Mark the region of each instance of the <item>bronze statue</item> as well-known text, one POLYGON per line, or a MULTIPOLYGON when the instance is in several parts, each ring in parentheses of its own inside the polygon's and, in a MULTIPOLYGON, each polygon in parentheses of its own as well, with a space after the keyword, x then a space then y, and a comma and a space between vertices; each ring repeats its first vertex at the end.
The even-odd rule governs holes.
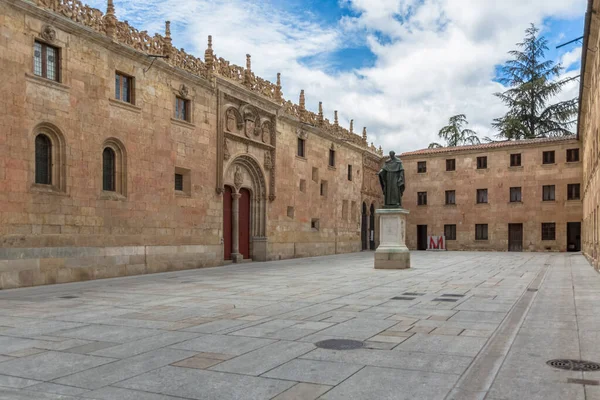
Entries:
POLYGON ((389 160, 386 161, 385 164, 378 174, 380 183, 384 194, 384 208, 402 208, 402 197, 405 187, 404 169, 401 160, 395 157, 395 151, 390 151, 389 156, 389 160))

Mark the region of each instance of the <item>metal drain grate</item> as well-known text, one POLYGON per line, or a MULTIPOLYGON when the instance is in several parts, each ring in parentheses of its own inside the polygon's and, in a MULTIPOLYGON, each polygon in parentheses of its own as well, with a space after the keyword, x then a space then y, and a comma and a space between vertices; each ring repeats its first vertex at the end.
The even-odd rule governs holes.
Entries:
POLYGON ((421 296, 426 294, 424 293, 408 292, 404 293, 403 294, 403 295, 410 296, 421 296))
POLYGON ((466 296, 462 294, 442 294, 441 297, 458 297, 460 298, 466 296))
POLYGON ((436 298, 431 301, 451 302, 455 302, 459 300, 455 298, 436 298))
POLYGON ((572 383, 586 385, 591 385, 596 386, 600 385, 600 381, 596 380, 577 379, 573 378, 568 378, 567 381, 567 383, 572 383))
POLYGON ((559 359, 547 361, 547 365, 551 366, 555 368, 566 370, 579 371, 592 372, 596 372, 600 371, 600 365, 599 363, 581 360, 559 359))
POLYGON ((527 291, 532 292, 537 292, 538 290, 539 289, 532 288, 528 288, 527 291))
POLYGON ((415 298, 413 297, 395 296, 397 297, 393 297, 392 300, 415 300, 415 298))
POLYGON ((342 339, 330 339, 315 343, 316 346, 320 348, 334 350, 346 350, 359 349, 364 347, 364 343, 361 341, 342 339))
POLYGON ((64 295, 66 296, 61 296, 58 298, 65 299, 72 299, 79 298, 78 296, 72 295, 64 295))

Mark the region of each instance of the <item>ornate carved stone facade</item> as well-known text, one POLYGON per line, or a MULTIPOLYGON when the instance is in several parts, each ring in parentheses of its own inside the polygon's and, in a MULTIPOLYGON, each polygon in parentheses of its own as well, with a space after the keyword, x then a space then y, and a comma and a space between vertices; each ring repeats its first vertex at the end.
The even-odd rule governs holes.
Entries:
POLYGON ((324 118, 321 105, 318 115, 305 109, 304 93, 299 106, 283 98, 280 74, 275 84, 254 75, 249 54, 244 68, 216 56, 210 36, 203 60, 172 46, 170 23, 166 22, 164 35, 151 35, 117 19, 112 0, 108 0, 106 14, 75 0, 11 0, 0 3, 4 33, 13 39, 0 43, 0 70, 6 82, 0 91, 0 289, 218 265, 243 259, 268 260, 356 251, 361 249, 361 204, 378 204, 378 193, 364 189, 373 187, 372 174, 365 174, 364 159, 376 164, 382 155, 362 137, 324 118), (34 69, 35 45, 55 51, 56 76, 44 75, 46 69, 34 69), (328 154, 334 142, 335 166, 328 165, 328 154), (298 156, 298 138, 304 139, 305 154, 298 156))

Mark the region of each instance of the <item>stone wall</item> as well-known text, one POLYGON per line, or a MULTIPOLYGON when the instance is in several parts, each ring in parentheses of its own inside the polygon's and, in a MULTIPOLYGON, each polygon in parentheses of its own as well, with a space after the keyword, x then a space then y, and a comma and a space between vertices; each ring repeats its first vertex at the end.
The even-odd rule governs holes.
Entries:
POLYGON ((582 77, 581 81, 578 135, 582 145, 583 157, 583 230, 582 238, 583 244, 583 252, 596 269, 600 270, 600 136, 600 114, 598 110, 600 99, 600 88, 598 80, 600 58, 597 49, 600 44, 600 24, 597 14, 600 10, 600 0, 589 0, 586 17, 582 58, 582 77))
POLYGON ((566 162, 566 149, 579 149, 579 142, 572 138, 540 139, 419 151, 401 155, 405 170, 407 184, 403 200, 404 208, 410 210, 407 228, 407 246, 411 249, 417 249, 417 225, 427 225, 427 235, 444 235, 444 225, 456 224, 456 240, 447 240, 447 250, 487 250, 508 251, 508 224, 523 224, 523 251, 567 251, 567 222, 582 222, 582 200, 567 200, 567 184, 581 184, 582 162, 566 162), (556 223, 556 240, 541 240, 541 223, 556 223), (475 240, 475 224, 488 224, 488 240, 475 240), (555 201, 542 201, 542 189, 543 185, 555 185, 555 201), (510 202, 510 187, 521 187, 522 202, 510 202), (546 151, 555 151, 555 164, 542 164, 542 154, 546 151), (488 203, 477 204, 477 189, 487 189, 488 203), (456 205, 446 205, 445 192, 455 190, 456 205), (521 166, 510 167, 510 154, 521 154, 521 166), (418 205, 417 192, 427 192, 427 205, 418 205), (487 157, 487 169, 477 169, 477 157, 487 157), (446 159, 455 159, 455 171, 446 171, 446 159), (418 173, 418 162, 426 162, 426 173, 418 173))
POLYGON ((37 0, 36 4, 19 0, 0 2, 0 68, 4 83, 0 88, 0 288, 25 286, 219 265, 223 264, 223 185, 233 182, 233 171, 227 167, 243 158, 254 160, 266 186, 264 196, 265 238, 257 237, 254 249, 257 259, 275 259, 337 253, 360 250, 359 208, 361 197, 363 156, 379 159, 381 153, 359 136, 312 113, 283 99, 279 82, 276 86, 254 75, 248 63, 244 70, 216 57, 209 44, 207 64, 180 50, 171 48, 169 35, 152 37, 116 21, 116 32, 111 36, 110 18, 77 2, 37 0), (266 144, 242 138, 224 142, 226 118, 223 93, 230 93, 242 107, 251 107, 273 122, 273 161, 265 159, 266 144), (33 56, 35 40, 60 48, 60 78, 58 82, 33 75, 33 56), (53 141, 52 166, 52 185, 35 184, 35 136, 43 132, 53 141), (102 151, 108 145, 117 151, 117 186, 115 192, 102 191, 102 151), (133 104, 115 100, 115 71, 135 78, 133 104), (191 118, 185 122, 174 118, 175 96, 189 100, 191 118), (306 160, 295 157, 298 130, 307 132, 306 160), (183 173, 188 184, 185 191, 174 191, 174 173, 183 173), (328 152, 333 144, 336 151, 336 169, 327 168, 328 152), (345 220, 341 217, 343 201, 357 205, 345 220), (327 196, 320 196, 320 180, 328 180, 327 196), (347 164, 353 164, 354 181, 347 180, 347 164), (312 167, 319 168, 319 182, 312 182, 312 167), (171 58, 154 60, 146 54, 164 54, 171 58), (306 192, 299 192, 299 179, 306 179, 306 192), (310 228, 312 218, 319 218, 318 230, 310 228))

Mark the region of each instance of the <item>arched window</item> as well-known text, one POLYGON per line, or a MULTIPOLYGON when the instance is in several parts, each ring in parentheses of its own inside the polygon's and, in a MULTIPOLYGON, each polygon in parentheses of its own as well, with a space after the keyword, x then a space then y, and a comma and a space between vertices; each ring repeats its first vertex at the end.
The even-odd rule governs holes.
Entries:
POLYGON ((52 185, 52 143, 49 137, 44 134, 37 134, 35 141, 35 183, 37 184, 52 185))
POLYGON ((115 153, 113 149, 109 147, 105 147, 103 151, 103 191, 115 191, 115 183, 116 179, 115 174, 115 153))

